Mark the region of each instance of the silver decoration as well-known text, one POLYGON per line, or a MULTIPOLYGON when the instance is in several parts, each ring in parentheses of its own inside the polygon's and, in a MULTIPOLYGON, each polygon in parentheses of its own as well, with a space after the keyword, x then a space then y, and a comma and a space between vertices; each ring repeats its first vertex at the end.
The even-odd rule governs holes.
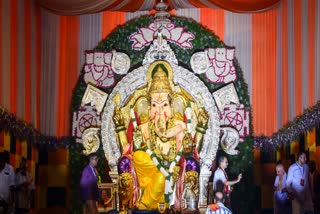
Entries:
POLYGON ((207 53, 207 51, 203 51, 205 52, 198 52, 192 55, 190 59, 190 62, 192 70, 197 74, 201 74, 206 72, 209 68, 210 66, 210 62, 207 53))
POLYGON ((157 39, 153 40, 153 44, 152 44, 147 52, 143 61, 143 65, 148 64, 150 64, 156 60, 165 60, 172 64, 172 63, 177 64, 178 64, 178 60, 177 60, 175 55, 173 51, 169 45, 168 44, 167 40, 162 37, 162 33, 160 32, 158 32, 157 37, 157 39))
POLYGON ((79 111, 73 112, 72 131, 72 135, 76 138, 76 142, 78 143, 82 143, 82 134, 84 130, 90 127, 100 127, 101 125, 101 114, 97 114, 96 108, 92 106, 87 105, 83 106, 80 106, 78 110, 79 111))
POLYGON ((225 111, 224 110, 225 105, 232 103, 239 104, 240 104, 238 96, 234 85, 233 82, 232 82, 216 91, 212 93, 218 107, 221 112, 225 111))
POLYGON ((236 148, 239 143, 240 137, 239 133, 236 129, 229 127, 222 127, 223 132, 224 132, 220 143, 223 150, 228 154, 232 155, 236 155, 240 153, 241 152, 237 149, 236 148))
POLYGON ((198 203, 196 195, 192 189, 191 188, 189 183, 188 182, 185 186, 184 193, 183 192, 183 197, 182 197, 185 201, 186 204, 185 209, 187 208, 189 210, 196 210, 197 208, 197 201, 198 203))
POLYGON ((130 59, 128 55, 124 53, 113 51, 111 63, 112 70, 116 73, 121 75, 126 74, 130 67, 130 59))
POLYGON ((129 73, 115 86, 106 103, 106 106, 102 114, 101 134, 102 138, 103 149, 111 171, 117 171, 117 162, 121 155, 120 148, 118 143, 116 139, 115 129, 114 124, 112 118, 114 111, 115 106, 114 105, 113 98, 118 92, 121 96, 120 106, 122 106, 126 100, 136 89, 141 87, 146 84, 146 78, 147 66, 142 66, 129 73))
POLYGON ((83 152, 83 154, 88 155, 97 151, 100 145, 100 139, 98 135, 99 128, 98 128, 90 127, 92 128, 87 128, 82 134, 82 143, 85 149, 83 152))
POLYGON ((211 172, 209 168, 209 171, 205 171, 207 172, 206 174, 200 173, 199 180, 199 199, 198 208, 206 208, 208 201, 207 203, 208 187, 209 179, 211 175, 211 172))
POLYGON ((170 17, 170 13, 167 11, 168 5, 161 0, 160 1, 160 2, 156 4, 156 8, 158 11, 155 15, 155 21, 156 25, 161 27, 166 25, 170 23, 171 22, 169 18, 170 17))
POLYGON ((99 116, 101 112, 108 96, 108 94, 104 92, 90 84, 88 84, 86 90, 84 94, 81 102, 81 106, 83 106, 90 103, 92 105, 90 106, 95 106, 95 107, 99 116))

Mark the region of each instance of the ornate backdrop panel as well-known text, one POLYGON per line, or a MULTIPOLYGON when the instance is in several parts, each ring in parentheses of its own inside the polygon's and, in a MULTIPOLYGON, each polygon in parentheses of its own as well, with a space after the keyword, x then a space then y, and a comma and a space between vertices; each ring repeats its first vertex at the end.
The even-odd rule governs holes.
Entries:
MULTIPOLYGON (((23 119, 32 122, 43 134, 58 135, 68 135, 70 131, 70 104, 71 94, 84 61, 83 51, 92 49, 98 41, 107 36, 116 26, 144 13, 104 12, 94 14, 68 17, 54 15, 44 10, 40 10, 33 1, 12 1, 0 0, 1 9, 0 22, 1 27, 0 42, 0 79, 1 83, 0 104, 23 119)), ((221 9, 184 9, 170 12, 174 14, 192 18, 213 31, 228 45, 237 47, 236 57, 241 64, 251 97, 254 130, 256 135, 263 134, 270 135, 288 121, 301 113, 303 109, 314 104, 320 97, 320 63, 319 59, 320 41, 320 2, 315 0, 283 0, 276 9, 262 13, 250 14, 238 14, 225 11, 221 9)))

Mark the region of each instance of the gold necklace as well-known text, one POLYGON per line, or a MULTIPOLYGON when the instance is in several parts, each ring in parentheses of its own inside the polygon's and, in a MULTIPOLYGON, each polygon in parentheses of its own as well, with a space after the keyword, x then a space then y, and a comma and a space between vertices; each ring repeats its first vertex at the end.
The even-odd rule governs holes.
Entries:
MULTIPOLYGON (((154 121, 151 121, 148 127, 149 129, 151 149, 160 160, 162 160, 173 161, 176 156, 177 153, 176 148, 176 138, 174 137, 170 137, 170 138, 162 136, 159 136, 159 135, 156 130, 155 126, 154 121), (170 143, 170 150, 169 154, 163 154, 161 150, 157 144, 157 139, 158 139, 163 143, 170 143)), ((169 128, 173 123, 170 122, 172 121, 168 121, 169 128)))

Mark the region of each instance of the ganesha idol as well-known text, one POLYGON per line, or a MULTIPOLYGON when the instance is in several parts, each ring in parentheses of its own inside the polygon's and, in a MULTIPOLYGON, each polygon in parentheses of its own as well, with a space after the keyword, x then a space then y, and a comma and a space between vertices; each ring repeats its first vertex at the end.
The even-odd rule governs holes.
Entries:
MULTIPOLYGON (((173 82, 173 74, 172 67, 168 61, 155 61, 149 65, 146 76, 146 80, 147 84, 135 90, 122 106, 120 107, 118 93, 114 98, 114 107, 113 120, 118 143, 120 146, 121 156, 118 162, 120 209, 136 208, 142 210, 152 210, 159 209, 159 206, 174 207, 179 210, 191 203, 185 200, 192 198, 194 202, 199 193, 199 180, 194 181, 194 178, 198 179, 200 159, 199 154, 202 146, 203 136, 205 135, 209 118, 205 109, 195 102, 194 98, 184 89, 173 82), (192 197, 185 196, 187 191, 192 193, 192 197), (185 191, 186 187, 190 188, 192 186, 192 190, 185 191), (193 128, 190 128, 191 122, 193 120, 193 128), (192 111, 193 119, 188 111, 192 111), (187 184, 190 179, 193 184, 187 184), (191 179, 189 175, 193 175, 191 179)), ((193 204, 192 209, 198 207, 193 204)))

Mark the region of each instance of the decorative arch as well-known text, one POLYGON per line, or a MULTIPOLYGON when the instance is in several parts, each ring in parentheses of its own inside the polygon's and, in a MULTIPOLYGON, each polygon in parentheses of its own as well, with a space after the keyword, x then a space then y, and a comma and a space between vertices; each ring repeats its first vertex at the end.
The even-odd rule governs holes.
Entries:
MULTIPOLYGON (((172 16, 171 21, 162 32, 171 48, 155 56, 152 48, 157 45, 155 37, 157 29, 155 29, 153 16, 146 16, 129 22, 118 28, 98 44, 96 48, 86 53, 86 62, 83 68, 73 95, 72 106, 72 112, 74 112, 73 131, 77 129, 77 119, 80 115, 79 111, 85 108, 100 121, 101 127, 100 136, 104 146, 100 146, 99 153, 108 160, 100 165, 100 171, 105 171, 109 166, 112 172, 117 166, 117 162, 120 157, 120 148, 113 133, 114 129, 112 122, 112 117, 114 110, 113 98, 116 92, 121 92, 124 96, 120 102, 124 103, 126 99, 133 91, 146 83, 146 67, 151 61, 151 57, 161 57, 166 56, 168 61, 172 63, 175 72, 174 81, 188 91, 194 99, 197 99, 196 91, 190 84, 198 89, 204 88, 204 96, 211 101, 206 104, 206 109, 214 108, 211 115, 211 128, 204 138, 208 145, 211 145, 209 141, 213 141, 213 150, 209 163, 202 163, 210 169, 217 154, 227 154, 231 164, 229 172, 231 176, 244 171, 247 176, 236 194, 248 194, 249 189, 248 201, 234 205, 240 209, 244 207, 252 207, 253 193, 253 181, 252 164, 253 160, 252 128, 250 117, 250 103, 247 86, 244 80, 241 68, 234 54, 235 49, 227 45, 211 32, 192 20, 172 16), (219 145, 219 136, 220 130, 214 122, 220 120, 220 126, 235 126, 223 116, 228 114, 233 116, 228 119, 240 118, 246 131, 239 132, 243 142, 238 145, 241 155, 232 156, 225 153, 219 145), (96 87, 95 94, 103 93, 108 96, 102 113, 82 102, 88 83, 88 75, 91 75, 91 84, 96 87), (126 54, 130 60, 130 66, 127 71, 117 71, 112 64, 112 59, 117 53, 126 54), (212 81, 208 76, 207 71, 214 72, 217 76, 221 74, 215 64, 219 65, 219 61, 223 62, 224 67, 230 67, 225 71, 225 75, 231 74, 237 77, 230 80, 212 81), (191 58, 199 53, 200 58, 208 63, 208 71, 192 69, 191 58), (218 98, 229 92, 236 96, 231 99, 230 107, 224 105, 219 106, 213 105, 218 98), (104 79, 96 76, 95 72, 105 72, 104 79), (112 80, 114 84, 101 84, 105 79, 112 80), (221 96, 220 90, 224 91, 221 96)), ((74 161, 82 148, 70 149, 70 165, 72 169, 72 177, 77 178, 82 167, 74 161)), ((73 186, 77 187, 78 179, 73 179, 73 186)), ((107 180, 109 176, 103 173, 103 181, 107 180)), ((76 206, 76 201, 74 197, 72 205, 76 206)), ((246 208, 243 213, 249 212, 246 208)))

